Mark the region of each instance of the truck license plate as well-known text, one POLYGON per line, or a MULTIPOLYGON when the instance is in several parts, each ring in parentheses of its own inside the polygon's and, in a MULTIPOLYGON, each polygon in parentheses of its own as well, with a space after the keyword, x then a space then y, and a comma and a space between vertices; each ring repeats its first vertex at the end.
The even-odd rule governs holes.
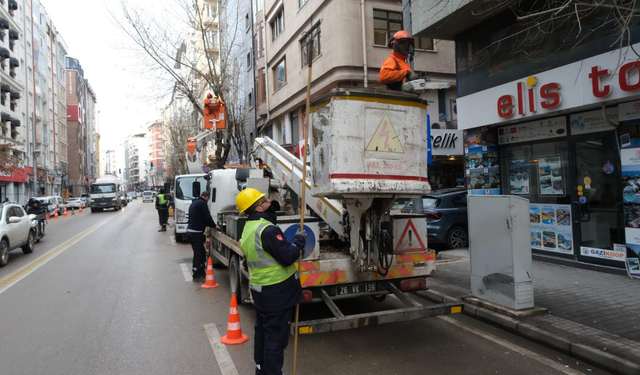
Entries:
POLYGON ((338 286, 336 289, 336 295, 343 295, 360 293, 371 292, 376 292, 376 283, 364 283, 362 284, 358 284, 342 286, 338 286))

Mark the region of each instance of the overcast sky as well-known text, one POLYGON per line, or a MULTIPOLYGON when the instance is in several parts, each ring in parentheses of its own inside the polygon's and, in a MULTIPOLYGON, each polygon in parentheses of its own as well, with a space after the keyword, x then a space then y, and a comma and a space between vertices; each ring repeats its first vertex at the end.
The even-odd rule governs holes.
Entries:
MULTIPOLYGON (((114 24, 109 11, 119 11, 120 0, 40 0, 68 47, 68 54, 80 61, 85 75, 97 96, 97 107, 100 112, 98 122, 101 139, 100 150, 114 149, 128 135, 145 126, 147 122, 160 118, 163 104, 146 99, 154 95, 146 95, 153 91, 154 78, 144 74, 144 69, 140 69, 140 59, 136 59, 131 50, 131 43, 128 36, 114 24)), ((137 4, 152 7, 160 1, 146 0, 127 0, 129 4, 137 4)))

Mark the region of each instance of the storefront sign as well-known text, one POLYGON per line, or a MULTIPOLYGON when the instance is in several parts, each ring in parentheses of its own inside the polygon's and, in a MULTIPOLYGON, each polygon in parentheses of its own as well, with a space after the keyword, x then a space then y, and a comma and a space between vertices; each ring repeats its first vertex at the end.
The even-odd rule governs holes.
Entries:
POLYGON ((631 120, 640 119, 640 101, 634 101, 627 103, 622 103, 618 105, 618 110, 620 114, 620 120, 624 121, 631 120))
POLYGON ((507 126, 498 129, 498 141, 499 145, 518 143, 551 138, 562 137, 567 135, 566 124, 566 118, 563 116, 548 119, 507 126))
POLYGON ((605 53, 543 72, 472 94, 457 98, 459 107, 458 120, 459 129, 466 129, 553 113, 557 111, 586 106, 633 96, 640 94, 640 78, 637 72, 640 67, 637 56, 631 49, 640 50, 640 43, 631 46, 605 53))
POLYGON ((624 245, 614 244, 614 250, 604 249, 585 247, 580 247, 580 251, 581 255, 585 256, 594 257, 607 260, 620 261, 624 262, 626 257, 626 246, 624 245))
POLYGON ((463 138, 462 131, 457 130, 435 129, 431 129, 431 135, 432 155, 463 155, 463 138))
POLYGON ((531 247, 535 249, 565 254, 573 254, 572 226, 571 209, 571 205, 539 204, 530 204, 530 217, 531 247))
MULTIPOLYGON (((598 132, 614 130, 615 126, 610 123, 603 115, 602 109, 591 111, 575 114, 570 116, 571 135, 577 135, 586 134, 598 132)), ((618 108, 614 107, 607 108, 605 112, 608 119, 616 125, 619 123, 618 118, 618 108)))

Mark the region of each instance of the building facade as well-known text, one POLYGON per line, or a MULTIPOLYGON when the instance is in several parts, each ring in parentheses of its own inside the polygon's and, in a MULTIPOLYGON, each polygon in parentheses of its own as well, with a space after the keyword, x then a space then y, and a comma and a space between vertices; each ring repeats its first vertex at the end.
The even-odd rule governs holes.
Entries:
MULTIPOLYGON (((404 26, 401 3, 382 0, 360 2, 356 1, 274 0, 254 0, 252 6, 255 16, 253 28, 253 54, 255 67, 256 135, 266 135, 277 141, 291 152, 295 152, 301 140, 305 118, 305 107, 308 70, 305 45, 310 42, 313 63, 311 93, 312 101, 334 88, 347 88, 386 89, 378 80, 378 73, 383 61, 391 54, 387 44, 390 37, 404 26)), ((443 90, 429 90, 421 95, 428 103, 428 112, 435 127, 456 129, 457 125, 453 110, 455 106, 454 43, 423 37, 415 39, 414 71, 426 75, 431 81, 442 83, 443 90)), ((462 161, 460 160, 459 173, 462 178, 462 161)))
POLYGON ((96 96, 84 76, 84 72, 80 63, 77 59, 66 57, 68 91, 67 89, 68 156, 69 196, 78 197, 83 193, 88 193, 89 184, 95 179, 95 132, 94 134, 96 96))
POLYGON ((147 128, 147 139, 149 147, 148 160, 149 164, 148 169, 148 186, 159 187, 163 186, 165 178, 165 162, 166 158, 165 145, 165 128, 163 120, 159 120, 151 123, 147 128))
MULTIPOLYGON (((631 274, 640 275, 640 107, 639 63, 636 51, 640 46, 640 27, 630 23, 628 37, 622 45, 615 42, 621 36, 616 27, 605 26, 620 20, 618 14, 605 7, 595 6, 589 14, 571 8, 571 18, 580 17, 581 28, 572 28, 573 22, 559 24, 557 28, 546 30, 543 39, 524 32, 535 22, 542 3, 523 2, 519 20, 511 9, 498 9, 488 18, 474 17, 487 4, 479 1, 464 1, 455 9, 440 4, 435 0, 421 0, 412 4, 413 24, 421 34, 455 41, 457 61, 458 99, 458 125, 465 133, 467 187, 472 194, 510 194, 528 198, 530 203, 531 248, 538 253, 567 260, 601 264, 617 267, 627 267, 631 274)), ((554 14, 545 13, 549 22, 554 17, 568 17, 568 13, 561 9, 554 14)))

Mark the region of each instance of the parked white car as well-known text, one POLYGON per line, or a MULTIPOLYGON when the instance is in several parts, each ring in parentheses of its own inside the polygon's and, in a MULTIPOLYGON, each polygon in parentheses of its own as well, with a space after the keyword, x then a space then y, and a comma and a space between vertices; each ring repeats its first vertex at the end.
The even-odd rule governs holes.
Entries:
POLYGON ((67 208, 70 208, 79 209, 81 202, 83 205, 84 208, 84 203, 82 202, 82 198, 74 197, 73 198, 69 198, 69 199, 67 202, 67 208))
POLYGON ((9 257, 9 252, 20 247, 25 254, 32 253, 35 246, 36 237, 35 228, 32 227, 32 219, 27 215, 25 211, 20 205, 7 203, 2 206, 2 211, 0 217, 0 267, 4 266, 8 263, 9 257))

